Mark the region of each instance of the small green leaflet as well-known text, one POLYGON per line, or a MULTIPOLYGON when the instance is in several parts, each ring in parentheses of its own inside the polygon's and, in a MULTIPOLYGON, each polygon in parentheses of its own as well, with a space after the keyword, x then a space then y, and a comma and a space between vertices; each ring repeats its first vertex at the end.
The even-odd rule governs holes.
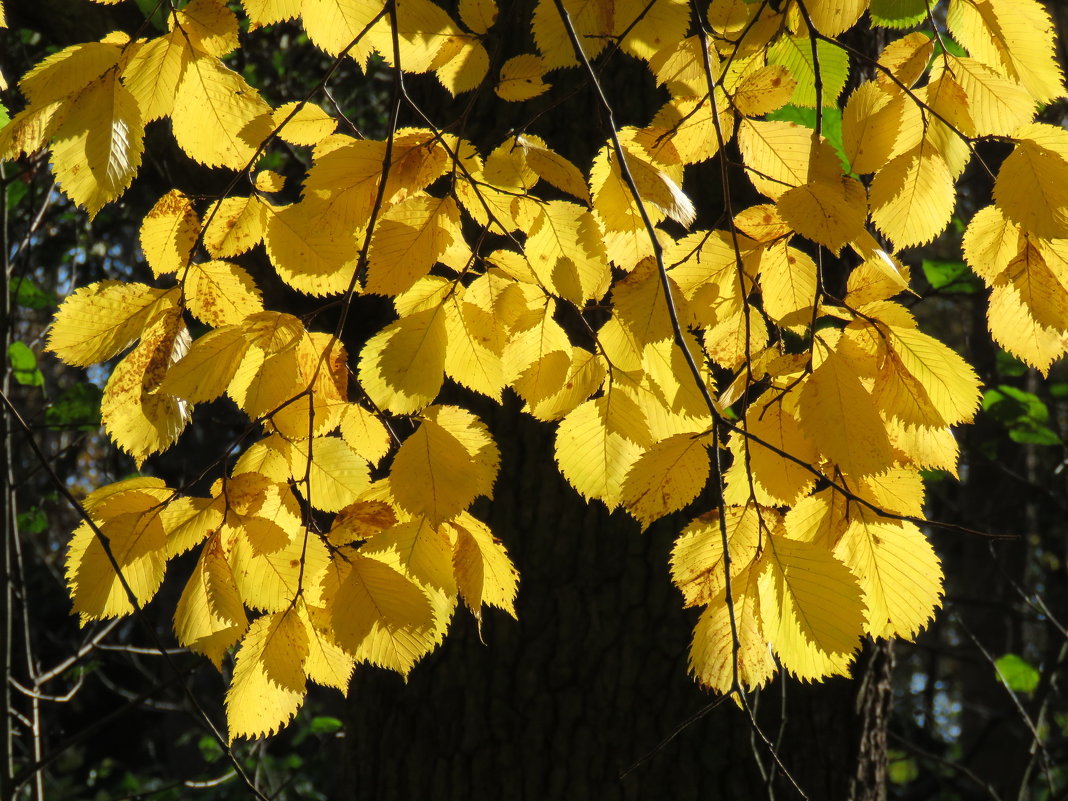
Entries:
POLYGON ((999 657, 995 663, 998 674, 1008 688, 1016 692, 1031 693, 1037 686, 1040 679, 1040 674, 1038 670, 1018 655, 1010 653, 999 657))
POLYGON ((11 286, 15 303, 20 306, 31 309, 41 309, 57 305, 58 299, 53 293, 42 290, 27 278, 16 277, 11 281, 11 286))
POLYGON ((37 367, 37 359, 32 350, 24 343, 20 341, 10 343, 7 350, 8 360, 12 370, 12 375, 17 383, 26 386, 43 386, 44 382, 43 376, 37 367))

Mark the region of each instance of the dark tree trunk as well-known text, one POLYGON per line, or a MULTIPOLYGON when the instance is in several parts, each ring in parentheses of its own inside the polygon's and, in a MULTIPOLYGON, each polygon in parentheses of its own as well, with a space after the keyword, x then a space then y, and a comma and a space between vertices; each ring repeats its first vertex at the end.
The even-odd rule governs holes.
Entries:
MULTIPOLYGON (((347 703, 344 797, 390 801, 397 799, 673 799, 764 798, 767 784, 756 764, 772 765, 767 749, 752 732, 746 715, 728 701, 698 719, 660 749, 658 744, 717 699, 698 688, 687 674, 686 660, 693 615, 681 610, 681 597, 669 582, 668 555, 681 520, 666 521, 643 534, 621 513, 609 516, 600 504, 588 506, 561 480, 552 461, 551 429, 507 408, 489 420, 504 456, 493 503, 482 515, 507 546, 521 574, 517 622, 493 612, 484 623, 484 645, 468 612, 459 611, 443 648, 416 667, 406 685, 398 676, 371 668, 359 669, 347 703)), ((812 799, 884 799, 885 727, 889 698, 890 649, 883 645, 869 649, 858 670, 864 681, 837 680, 821 687, 788 683, 782 758, 812 799)), ((771 739, 778 733, 777 683, 763 693, 761 725, 771 739)), ((782 778, 774 779, 775 798, 798 797, 782 778)))

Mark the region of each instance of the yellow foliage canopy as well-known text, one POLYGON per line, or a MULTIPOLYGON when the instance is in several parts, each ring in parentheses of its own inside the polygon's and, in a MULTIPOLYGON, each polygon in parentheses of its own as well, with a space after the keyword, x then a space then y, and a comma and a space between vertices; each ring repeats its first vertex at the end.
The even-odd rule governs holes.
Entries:
MULTIPOLYGON (((116 33, 53 53, 18 81, 27 103, 0 132, 0 159, 47 150, 60 191, 91 216, 126 193, 142 164, 146 125, 158 125, 197 164, 230 172, 214 195, 168 190, 142 216, 138 238, 155 285, 107 280, 71 292, 54 317, 47 348, 66 363, 87 368, 116 358, 101 407, 107 434, 139 464, 173 445, 201 404, 232 403, 249 419, 246 433, 220 454, 208 497, 189 496, 149 478, 117 483, 90 495, 66 557, 66 581, 83 621, 129 614, 156 595, 171 557, 198 549, 173 619, 178 641, 220 665, 235 652, 227 705, 230 738, 263 736, 284 727, 301 705, 308 681, 344 690, 359 661, 406 673, 441 642, 460 599, 481 623, 486 604, 515 616, 518 575, 501 541, 469 510, 493 492, 501 457, 491 429, 465 408, 471 390, 501 404, 513 392, 531 417, 556 425, 554 457, 562 476, 585 498, 623 509, 643 525, 683 511, 692 519, 675 542, 670 570, 687 606, 702 606, 688 662, 699 682, 731 694, 766 684, 779 666, 806 680, 847 672, 862 636, 913 638, 933 616, 942 594, 940 563, 922 531, 922 468, 956 472, 957 446, 949 427, 971 421, 980 401, 979 379, 960 354, 928 333, 895 297, 911 290, 912 249, 943 237, 956 209, 956 185, 981 138, 1011 139, 988 204, 968 221, 963 256, 990 289, 989 328, 999 345, 1043 372, 1068 350, 1068 132, 1035 119, 1036 109, 1065 94, 1048 17, 1037 0, 949 0, 946 23, 965 55, 944 54, 924 28, 889 41, 874 76, 840 98, 856 59, 831 41, 866 19, 867 0, 810 0, 806 4, 714 2, 700 21, 685 0, 594 2, 539 0, 529 22, 536 52, 504 53, 491 74, 486 42, 500 14, 493 0, 460 0, 457 20, 433 0, 244 0, 238 11, 216 0, 193 0, 147 40, 116 33), (375 52, 394 73, 432 73, 445 90, 491 102, 567 103, 549 78, 568 68, 593 81, 585 62, 620 47, 669 97, 657 112, 617 130, 589 129, 598 151, 587 164, 567 159, 560 144, 518 129, 482 153, 459 126, 428 124, 364 137, 324 94, 272 104, 224 59, 247 40, 297 20, 316 49, 364 68, 375 52), (765 202, 710 219, 695 165, 732 154, 765 202), (322 304, 302 319, 272 308, 283 290, 322 304), (349 324, 388 300, 388 320, 357 340, 349 324), (827 124, 832 110, 842 114, 840 136, 827 124), (845 275, 843 298, 827 276, 845 275)), ((605 110, 569 107, 577 125, 609 118, 605 110)))

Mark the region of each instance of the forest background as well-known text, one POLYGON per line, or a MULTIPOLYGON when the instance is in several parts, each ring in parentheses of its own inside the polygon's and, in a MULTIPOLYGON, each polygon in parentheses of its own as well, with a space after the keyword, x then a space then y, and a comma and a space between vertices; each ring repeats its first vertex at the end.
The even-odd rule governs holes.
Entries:
MULTIPOLYGON (((1068 797, 1068 706, 1062 676, 1068 654, 1067 377, 1061 355, 1068 326, 1067 274, 1040 315, 1047 338, 1033 349, 990 333, 991 298, 1005 283, 966 254, 968 225, 997 199, 1031 261, 1048 267, 1068 210, 1045 214, 994 181, 1011 154, 1040 142, 1051 182, 1068 172, 1068 150, 1021 130, 1032 123, 1064 129, 1065 6, 1027 2, 764 2, 565 4, 591 63, 578 63, 555 3, 519 1, 500 14, 491 2, 358 4, 377 33, 314 21, 322 2, 8 2, 0 41, 2 170, 3 518, 0 648, 6 680, 0 796, 26 799, 448 797, 1053 799, 1068 797), (804 661, 774 637, 747 653, 742 590, 703 652, 698 607, 724 595, 722 534, 732 558, 792 540, 778 524, 787 508, 877 471, 847 445, 779 442, 820 474, 778 466, 799 489, 789 498, 758 485, 768 478, 732 426, 760 426, 761 392, 804 385, 850 324, 906 338, 890 299, 971 364, 953 406, 960 457, 912 464, 927 489, 859 490, 843 511, 881 526, 921 522, 942 568, 914 540, 900 565, 921 564, 912 619, 872 621, 872 590, 856 609, 856 659, 845 669, 852 646, 804 661), (297 443, 300 425, 373 463, 358 479, 310 448, 288 453, 280 485, 293 487, 293 529, 302 577, 310 538, 361 566, 376 560, 424 594, 394 605, 395 620, 367 632, 314 623, 311 600, 250 601, 202 637, 192 614, 175 616, 212 547, 175 554, 159 587, 119 581, 103 540, 121 535, 99 495, 92 530, 72 503, 113 482, 151 475, 113 506, 148 531, 146 508, 128 505, 166 485, 254 518, 271 493, 232 459, 272 429, 297 443), (303 383, 283 398, 218 400, 188 372, 170 380, 177 399, 203 402, 185 426, 185 407, 172 399, 145 436, 120 409, 150 407, 162 375, 135 380, 136 399, 103 396, 119 357, 138 337, 180 364, 179 327, 198 340, 263 310, 290 314, 313 366, 331 362, 307 331, 338 332, 348 358, 329 367, 333 391, 296 358, 287 368, 303 383), (420 369, 390 385, 378 333, 447 284, 468 293, 483 275, 520 284, 539 287, 540 323, 510 320, 472 363, 442 345, 436 379, 420 369), (580 431, 575 408, 605 409, 617 384, 587 364, 666 343, 665 369, 652 382, 702 425, 664 424, 619 464, 586 465, 580 431), (893 92, 891 73, 910 102, 926 99, 917 148, 931 146, 952 175, 948 207, 919 168, 901 181, 939 198, 902 209, 876 198, 878 136, 861 134, 850 98, 893 92), (266 244, 233 245, 208 222, 216 200, 254 198, 278 216, 370 162, 359 234, 338 257, 314 231, 352 209, 339 203, 298 224, 307 250, 289 248, 265 221, 266 244), (210 126, 193 96, 138 87, 136 42, 173 37, 267 116, 210 126), (163 333, 114 318, 110 343, 80 352, 87 318, 137 304, 148 288, 54 319, 64 299, 101 280, 151 288, 153 304, 195 265, 233 263, 218 297, 186 289, 163 333), (730 270, 711 291, 658 271, 646 222, 670 256, 687 237, 718 228, 730 270), (326 170, 327 138, 340 136, 442 155, 441 174, 394 168, 412 188, 377 181, 386 152, 326 170), (1010 100, 992 112, 965 81, 935 97, 936 65, 970 57, 988 60, 972 70, 1010 100), (1032 76, 961 34, 967 6, 1031 58, 1032 76), (310 684, 307 636, 288 631, 297 613, 335 652, 335 690, 310 684), (449 577, 395 556, 430 530, 448 532, 449 577), (43 58, 100 40, 83 71, 16 85, 43 58), (500 252, 540 252, 551 209, 573 215, 548 268, 526 267, 500 252), (784 173, 760 160, 743 130, 786 131, 784 173), (669 158, 641 127, 682 128, 697 118, 691 152, 669 158), (700 331, 696 365, 716 409, 703 409, 676 339, 700 331), (74 167, 93 163, 92 129, 109 129, 111 162, 86 181, 74 167), (831 212, 821 227, 790 216, 789 187, 831 212), (402 468, 462 486, 434 506, 402 468), (526 362, 505 348, 534 328, 556 343, 526 362), (410 660, 383 657, 372 640, 386 630, 410 644, 410 660), (814 271, 801 290, 779 291, 772 275, 794 275, 798 258, 814 271), (233 655, 247 629, 263 635, 243 674, 233 655), (908 50, 920 69, 879 55, 917 30, 908 50), (481 156, 460 158, 453 139, 413 134, 415 128, 464 137, 481 156), (73 122, 33 115, 51 100, 71 104, 73 122), (539 389, 528 370, 533 360, 567 388, 539 389), (408 620, 421 602, 447 611, 422 628, 408 620), (446 449, 415 471, 410 442, 446 449), (870 224, 847 213, 853 190, 873 206, 870 224), (417 265, 399 278, 385 268, 399 249, 417 265), (136 117, 144 152, 114 131, 136 117), (429 244, 374 242, 430 228, 429 244), (500 384, 472 378, 497 353, 500 384), (681 332, 665 309, 663 286, 674 287, 681 332), (838 200, 821 195, 830 151, 838 200), (297 673, 270 645, 304 655, 297 673), (714 97, 721 114, 702 117, 698 97, 714 97), (634 172, 628 179, 611 156, 623 147, 634 172), (479 486, 466 490, 461 477, 477 462, 479 486), (703 558, 679 545, 708 537, 703 558), (99 115, 102 86, 112 93, 107 120, 99 115), (1009 8, 1028 24, 1005 33, 1009 8), (795 132, 816 143, 798 157, 795 132), (1056 89, 1035 90, 1054 69, 1056 89)), ((845 419, 835 422, 868 453, 871 437, 845 419)))

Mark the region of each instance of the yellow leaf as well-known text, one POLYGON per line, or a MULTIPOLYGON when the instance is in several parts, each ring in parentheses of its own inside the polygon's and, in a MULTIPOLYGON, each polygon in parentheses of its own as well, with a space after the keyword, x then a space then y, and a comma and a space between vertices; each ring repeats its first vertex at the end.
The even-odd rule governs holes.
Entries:
POLYGON ((307 501, 312 507, 328 512, 336 512, 355 501, 362 491, 369 486, 370 480, 367 462, 359 456, 344 440, 337 437, 327 436, 291 442, 290 459, 290 469, 307 501), (308 479, 308 485, 302 484, 306 475, 308 479))
POLYGON ((239 640, 248 628, 247 617, 218 537, 214 536, 205 546, 176 606, 174 617, 174 631, 179 643, 209 658, 218 669, 227 650, 239 640))
MULTIPOLYGON (((752 477, 779 505, 792 505, 811 488, 815 481, 815 476, 796 461, 784 457, 753 439, 749 440, 747 455, 740 435, 734 434, 732 441, 736 464, 751 471, 752 477)), ((771 390, 746 411, 747 431, 754 437, 808 465, 817 465, 817 449, 807 437, 795 418, 784 409, 784 401, 775 390, 771 390)))
MULTIPOLYGON (((144 488, 136 490, 120 490, 100 501, 91 511, 92 518, 108 541, 111 553, 138 606, 143 606, 154 596, 164 578, 166 535, 158 515, 161 502, 171 495, 171 490, 144 488)), ((134 608, 98 535, 84 522, 75 530, 68 547, 65 568, 66 581, 73 603, 73 611, 79 613, 83 620, 116 617, 133 613, 134 608)))
MULTIPOLYGON (((304 28, 313 44, 332 56, 337 56, 350 45, 381 11, 381 7, 363 0, 303 0, 300 11, 304 28)), ((365 62, 373 50, 369 35, 347 50, 346 54, 359 64, 365 62)), ((387 23, 380 19, 375 27, 387 28, 387 23)))
POLYGON ((988 327, 995 341, 1006 350, 1047 376, 1052 363, 1068 352, 1068 334, 1058 330, 1042 326, 1023 302, 1018 292, 1011 286, 994 287, 991 294, 988 310, 988 327))
POLYGON ((455 381, 471 389, 499 401, 505 381, 502 357, 505 344, 504 337, 505 331, 497 327, 499 323, 492 314, 465 300, 466 295, 458 290, 450 296, 445 305, 445 324, 447 343, 444 366, 446 374, 455 381))
POLYGON ((489 69, 490 63, 489 54, 480 41, 466 35, 448 36, 445 44, 439 52, 432 66, 439 81, 446 90, 454 96, 478 88, 482 83, 489 69))
POLYGON ((834 37, 850 29, 868 8, 869 0, 810 0, 806 4, 809 16, 815 28, 825 36, 834 37))
MULTIPOLYGON (((707 94, 708 78, 706 72, 705 57, 702 53, 701 39, 697 36, 690 36, 668 43, 649 58, 649 69, 655 77, 658 85, 665 85, 673 96, 696 96, 707 94)), ((711 49, 706 50, 712 81, 716 81, 722 71, 718 54, 711 49)))
POLYGON ((193 404, 211 401, 223 394, 235 376, 248 349, 249 344, 242 330, 233 326, 226 326, 209 332, 195 340, 186 355, 168 370, 158 389, 159 393, 183 399, 193 404))
POLYGON ((864 608, 860 590, 855 579, 845 565, 820 546, 775 535, 768 537, 764 558, 765 564, 759 580, 761 618, 764 630, 784 668, 803 680, 815 680, 830 675, 845 675, 859 645, 864 623, 864 608))
POLYGON ((223 522, 223 510, 214 498, 200 498, 184 496, 172 499, 160 512, 160 519, 167 536, 167 557, 172 558, 196 546, 201 542, 223 522))
POLYGON ((251 249, 263 238, 266 225, 266 205, 257 197, 230 196, 221 200, 211 206, 206 216, 206 227, 203 233, 203 243, 208 252, 215 258, 232 258, 251 249))
MULTIPOLYGON (((424 72, 435 69, 456 53, 462 32, 443 9, 428 0, 401 0, 396 9, 397 34, 399 51, 395 47, 388 25, 376 26, 369 34, 371 41, 387 63, 392 64, 395 56, 406 72, 424 72)), ((377 11, 373 4, 368 4, 377 11)))
MULTIPOLYGON (((879 56, 878 63, 887 68, 894 77, 907 88, 911 88, 926 70, 934 52, 935 40, 925 32, 917 31, 906 35, 888 44, 879 56)), ((876 79, 882 87, 890 91, 897 85, 880 70, 876 75, 876 79)))
POLYGON ((796 87, 796 82, 786 67, 778 64, 762 67, 745 76, 735 90, 732 98, 740 113, 747 117, 761 116, 776 110, 789 103, 796 87))
MULTIPOLYGON (((724 597, 726 585, 726 569, 723 556, 723 543, 726 538, 730 567, 730 575, 732 582, 756 560, 762 548, 766 547, 768 531, 781 524, 781 516, 776 510, 751 504, 744 506, 725 506, 722 515, 719 510, 713 510, 694 519, 682 532, 674 544, 671 557, 671 572, 673 581, 683 595, 687 607, 711 604, 724 597)), ((738 592, 738 588, 732 588, 732 594, 738 592)))
POLYGON ((495 0, 460 0, 458 10, 460 18, 471 31, 477 34, 485 34, 494 24, 498 15, 498 8, 495 0))
POLYGON ((979 379, 972 368, 954 351, 938 340, 916 329, 890 325, 887 341, 903 365, 917 380, 947 425, 971 421, 979 406, 980 400, 979 379))
POLYGON ((293 608, 261 617, 254 621, 245 635, 237 654, 233 677, 226 696, 227 721, 230 742, 242 736, 249 739, 270 735, 287 725, 303 702, 306 691, 303 663, 308 653, 307 635, 293 608))
POLYGON ((848 243, 858 240, 865 234, 866 208, 866 193, 864 187, 854 179, 842 176, 832 180, 815 180, 801 186, 790 189, 778 199, 777 208, 783 219, 794 231, 819 244, 823 245, 836 254, 848 243))
POLYGON ((719 365, 732 369, 736 368, 764 349, 768 343, 768 328, 762 316, 751 311, 747 313, 745 309, 732 309, 718 320, 714 326, 705 332, 704 342, 705 348, 711 358, 719 365), (748 329, 748 339, 745 337, 748 329))
POLYGON ((155 289, 143 284, 103 281, 81 288, 64 300, 57 313, 49 333, 48 349, 68 364, 85 367, 104 361, 120 353, 141 336, 143 331, 169 310, 175 308, 176 293, 172 290, 155 289))
POLYGON ((453 572, 451 543, 446 532, 434 526, 424 517, 417 517, 412 520, 399 523, 373 536, 361 549, 361 553, 373 557, 386 552, 390 553, 387 563, 400 568, 405 575, 423 585, 430 586, 447 594, 455 595, 457 588, 453 572))
POLYGON ((189 157, 209 167, 222 166, 237 170, 244 169, 251 161, 258 147, 271 132, 270 108, 247 82, 215 57, 208 55, 197 55, 188 64, 179 83, 174 108, 171 114, 172 130, 176 141, 189 157))
POLYGON ((682 97, 671 100, 662 107, 654 117, 650 127, 667 133, 682 163, 687 164, 697 163, 712 158, 717 153, 720 146, 730 141, 734 133, 735 115, 721 87, 716 87, 712 94, 713 99, 710 103, 707 93, 703 91, 701 97, 682 97))
POLYGON ((359 373, 360 384, 377 406, 399 414, 411 413, 431 403, 440 391, 444 378, 444 367, 446 344, 445 313, 439 306, 402 317, 382 330, 368 341, 361 354, 359 373))
POLYGON ((812 543, 831 551, 844 532, 850 520, 850 503, 843 495, 832 487, 800 499, 784 516, 784 531, 789 539, 812 543))
POLYGON ((264 534, 277 535, 277 525, 270 530, 258 526, 252 517, 253 525, 246 529, 244 525, 224 527, 222 531, 226 538, 227 555, 239 593, 245 605, 251 608, 267 612, 279 612, 289 607, 302 592, 307 593, 318 587, 331 557, 319 536, 294 527, 283 533, 282 546, 270 551, 263 550, 266 545, 275 548, 278 544, 275 540, 267 540, 264 534))
POLYGON ((280 278, 296 290, 318 296, 345 292, 353 282, 355 265, 359 253, 356 237, 357 232, 336 210, 344 201, 333 204, 312 195, 299 203, 280 208, 263 205, 266 221, 264 239, 267 252, 280 278))
MULTIPOLYGON (((668 410, 700 420, 697 430, 703 430, 711 424, 707 404, 698 384, 693 377, 681 348, 672 340, 666 340, 646 345, 642 355, 642 368, 652 387, 659 392, 668 410)), ((700 345, 695 335, 687 332, 684 337, 691 356, 703 374, 705 386, 711 395, 715 393, 714 384, 707 365, 703 363, 700 345)), ((595 360, 591 360, 598 367, 602 366, 595 360)), ((602 374, 598 373, 598 385, 602 374)), ((596 385, 587 394, 591 394, 596 385)))
POLYGON ((964 233, 963 242, 963 255, 970 268, 989 285, 993 286, 1019 252, 1023 241, 1019 225, 1007 219, 1001 209, 995 205, 989 205, 979 210, 973 217, 964 233))
POLYGON ((871 302, 888 299, 902 292, 910 292, 908 268, 881 249, 876 247, 874 254, 866 259, 851 272, 847 281, 847 291, 846 302, 854 307, 864 305, 871 302))
POLYGON ((497 96, 506 101, 525 101, 542 94, 551 87, 542 80, 549 67, 540 56, 529 54, 510 57, 501 68, 499 81, 495 89, 497 96))
POLYGON ((222 57, 238 47, 238 20, 232 11, 220 0, 193 0, 173 16, 173 26, 186 37, 194 49, 211 56, 222 57))
POLYGON ((898 156, 878 171, 870 186, 871 219, 874 225, 899 249, 928 243, 941 233, 948 224, 953 212, 955 197, 953 178, 944 159, 930 148, 921 147, 898 156))
POLYGON ((391 504, 380 500, 360 500, 340 511, 335 517, 329 535, 331 545, 340 546, 362 540, 366 540, 397 524, 398 520, 397 512, 391 504))
POLYGON ((253 183, 256 190, 263 193, 276 193, 282 191, 285 185, 285 177, 275 171, 264 169, 256 172, 253 183))
POLYGON ((708 481, 711 465, 707 450, 707 436, 696 434, 677 434, 653 445, 630 467, 622 486, 620 499, 625 509, 645 527, 658 519, 681 509, 694 500, 708 481))
POLYGON ((617 0, 612 5, 613 19, 613 36, 622 37, 621 46, 624 51, 638 58, 647 60, 657 52, 684 37, 689 29, 690 17, 690 4, 684 0, 663 0, 652 5, 645 0, 617 0))
POLYGON ((1063 75, 1056 61, 1053 26, 1047 12, 1037 0, 979 0, 967 2, 952 0, 947 11, 947 22, 952 34, 969 52, 972 57, 1001 74, 1023 84, 1039 103, 1048 103, 1064 95, 1063 75))
POLYGON ((254 30, 260 27, 295 18, 300 15, 301 11, 302 0, 242 0, 242 4, 250 23, 250 30, 254 30))
POLYGON ((518 589, 518 574, 503 544, 496 538, 485 524, 465 511, 445 525, 454 533, 455 541, 453 563, 457 587, 464 601, 481 625, 481 608, 483 604, 500 608, 516 619, 515 600, 518 589))
POLYGON ((930 543, 917 526, 907 521, 869 520, 866 511, 854 517, 834 551, 835 556, 847 565, 859 582, 867 609, 865 631, 872 637, 901 637, 912 640, 933 617, 942 597, 942 569, 930 543))
POLYGON ((804 184, 810 180, 810 164, 818 155, 820 149, 831 147, 824 142, 815 140, 813 131, 792 122, 750 120, 745 118, 739 126, 738 142, 749 176, 757 190, 773 199, 778 199, 788 188, 804 184))
POLYGON ((785 326, 811 323, 812 309, 817 297, 817 272, 815 263, 806 253, 787 245, 785 240, 781 240, 759 251, 759 273, 761 290, 765 311, 776 321, 785 326))
POLYGON ((725 595, 716 600, 703 611, 695 627, 688 660, 689 670, 700 683, 722 693, 731 691, 735 674, 735 661, 738 681, 743 689, 754 689, 764 685, 774 676, 777 666, 762 627, 756 577, 751 569, 747 569, 732 582, 733 608, 733 620, 738 639, 738 647, 736 656, 732 635, 730 611, 725 602, 725 595))
POLYGON ((217 326, 241 323, 246 317, 264 310, 259 290, 248 272, 233 263, 222 261, 211 261, 206 263, 191 265, 186 277, 184 287, 188 310, 192 315, 208 325, 217 326))
POLYGON ((171 190, 158 201, 144 218, 140 231, 140 243, 146 259, 155 276, 159 276, 183 271, 189 265, 200 231, 200 220, 190 200, 178 190, 171 190))
POLYGON ((843 148, 854 173, 867 174, 882 168, 889 160, 899 140, 904 104, 912 101, 873 81, 867 81, 856 88, 850 97, 843 112, 842 123, 843 148))
POLYGON ((308 679, 321 685, 335 688, 346 693, 355 663, 353 657, 346 653, 334 640, 330 631, 329 614, 325 608, 299 604, 297 609, 307 637, 308 645, 308 653, 304 663, 304 669, 308 679))
POLYGON ((372 241, 365 289, 369 292, 386 295, 394 295, 408 290, 420 278, 427 274, 449 246, 459 235, 459 211, 452 197, 438 198, 426 195, 412 197, 390 208, 376 225, 372 241))
POLYGON ((143 149, 144 126, 135 98, 119 81, 112 70, 89 84, 69 102, 72 110, 58 126, 52 152, 53 168, 58 182, 67 196, 94 216, 104 205, 120 196, 131 183, 140 166, 143 149))
POLYGON ((524 153, 527 166, 541 178, 559 189, 589 204, 590 200, 589 190, 582 174, 575 165, 550 149, 541 138, 528 134, 520 134, 515 137, 514 142, 524 153))
POLYGON ((291 477, 289 449, 289 443, 279 435, 273 434, 251 445, 239 458, 233 469, 234 476, 249 472, 259 473, 275 483, 287 483, 291 477))
POLYGON ((398 505, 413 515, 424 515, 435 526, 453 517, 465 509, 480 495, 491 495, 499 460, 496 447, 485 428, 474 416, 456 407, 435 406, 426 410, 419 428, 404 441, 394 458, 390 473, 390 483, 393 495, 398 505))
POLYGON ((557 375, 557 370, 564 362, 559 352, 554 352, 542 363, 544 370, 539 369, 537 379, 528 385, 526 378, 535 378, 533 369, 527 372, 515 385, 516 392, 526 399, 525 391, 538 384, 545 384, 548 395, 543 394, 540 389, 532 389, 530 394, 539 396, 538 400, 528 403, 524 410, 539 420, 553 420, 560 419, 581 403, 589 398, 602 386, 606 373, 604 359, 582 348, 572 348, 557 391, 552 392, 552 376, 557 375))
POLYGON ((531 267, 541 284, 553 292, 580 307, 588 300, 599 298, 606 292, 611 279, 601 230, 592 214, 578 205, 565 201, 550 201, 543 205, 528 235, 525 250, 531 267))
MULTIPOLYGON (((550 68, 572 65, 576 63, 573 47, 553 0, 539 0, 534 12, 532 26, 535 43, 550 68)), ((592 60, 598 55, 614 32, 614 23, 611 6, 606 4, 582 2, 582 0, 564 0, 563 5, 567 12, 587 58, 592 60)))
POLYGON ((189 334, 176 311, 161 316, 157 322, 145 331, 141 342, 114 369, 104 389, 100 410, 102 423, 115 444, 132 456, 139 467, 148 455, 167 449, 175 442, 190 419, 187 403, 156 391, 171 364, 189 347, 189 334))
POLYGON ((884 473, 862 479, 857 488, 858 495, 868 500, 880 509, 899 514, 922 517, 924 502, 924 487, 922 477, 917 470, 909 468, 894 468, 884 473))
POLYGON ((1001 76, 972 58, 948 56, 944 71, 932 70, 933 81, 950 73, 967 97, 966 113, 972 123, 970 130, 962 131, 969 136, 1008 136, 1021 126, 1031 122, 1035 113, 1035 101, 1028 91, 1018 84, 1001 76))
POLYGON ((1015 149, 1002 163, 994 187, 994 200, 1007 218, 1017 223, 1027 232, 1046 238, 1068 238, 1068 133, 1059 127, 1042 123, 1033 123, 1020 128, 1013 135, 1017 142, 1015 149))
POLYGON ((798 409, 802 431, 826 458, 838 464, 844 472, 858 477, 882 472, 893 464, 894 459, 887 432, 869 392, 865 390, 854 368, 835 352, 831 352, 807 379, 801 392, 798 409))
POLYGON ((46 145, 70 111, 69 106, 61 101, 57 101, 40 107, 32 105, 15 115, 9 123, 0 129, 0 159, 15 159, 24 154, 29 155, 35 153, 46 145))
POLYGON ((338 123, 320 107, 314 104, 294 101, 280 106, 272 113, 272 124, 275 128, 282 126, 278 133, 279 138, 291 144, 301 146, 314 146, 333 133, 338 123))
MULTIPOLYGON (((650 258, 638 265, 630 274, 613 286, 612 291, 615 318, 627 328, 639 348, 671 338, 673 330, 659 270, 650 258)), ((669 276, 668 283, 679 318, 685 319, 685 297, 669 276)))
POLYGON ((193 56, 193 52, 181 30, 175 29, 168 33, 150 40, 139 48, 123 69, 122 80, 135 99, 140 110, 143 122, 147 123, 172 114, 179 84, 193 56))
POLYGON ((584 498, 601 499, 611 511, 622 501, 622 486, 628 471, 651 441, 644 414, 635 402, 621 391, 610 387, 607 394, 579 405, 561 421, 556 434, 555 455, 560 471, 584 498))
POLYGON ((391 440, 389 433, 380 419, 357 404, 347 404, 342 413, 340 424, 340 433, 342 437, 358 455, 371 464, 377 464, 389 451, 391 440))
POLYGON ((427 596, 418 584, 384 563, 355 552, 346 552, 343 559, 334 559, 322 593, 330 610, 334 639, 345 651, 362 660, 407 674, 418 659, 435 645, 427 640, 432 634, 434 623, 433 609, 427 596))
POLYGON ((71 46, 42 60, 20 79, 19 86, 33 106, 43 106, 56 101, 68 99, 102 77, 118 63, 122 54, 121 47, 101 42, 88 42, 71 46))

